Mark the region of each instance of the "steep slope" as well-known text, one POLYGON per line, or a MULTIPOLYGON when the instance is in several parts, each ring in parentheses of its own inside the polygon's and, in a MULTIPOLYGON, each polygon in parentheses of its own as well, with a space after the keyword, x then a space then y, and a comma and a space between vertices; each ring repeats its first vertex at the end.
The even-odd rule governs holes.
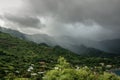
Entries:
POLYGON ((5 33, 12 34, 10 35, 15 36, 22 39, 25 39, 25 34, 22 33, 18 31, 14 30, 1 27, 0 26, 0 31, 5 33))
POLYGON ((25 34, 15 30, 5 28, 1 27, 0 26, 0 31, 3 32, 11 34, 11 35, 19 38, 22 39, 29 41, 32 41, 38 44, 43 43, 45 43, 49 45, 50 46, 55 46, 57 45, 62 46, 62 47, 71 51, 78 54, 87 54, 92 55, 96 53, 98 54, 95 54, 99 56, 98 53, 118 53, 119 55, 120 49, 120 45, 119 47, 120 42, 119 38, 118 40, 111 40, 99 41, 101 42, 97 41, 95 41, 84 39, 86 38, 81 38, 80 40, 73 38, 72 38, 68 36, 57 37, 55 38, 46 34, 37 34, 31 35, 25 34))
POLYGON ((52 47, 50 47, 45 44, 38 44, 31 42, 26 41, 22 39, 20 39, 16 37, 14 37, 8 34, 0 32, 0 78, 4 76, 8 75, 8 73, 15 73, 15 71, 20 71, 20 73, 24 75, 31 64, 34 64, 36 68, 35 70, 38 71, 40 67, 41 66, 39 62, 43 61, 47 64, 45 69, 48 70, 46 69, 51 69, 54 65, 56 62, 59 56, 62 56, 68 59, 70 60, 68 61, 72 61, 72 57, 73 59, 74 57, 78 59, 77 55, 69 51, 58 46, 52 47))
POLYGON ((88 48, 91 47, 92 47, 92 45, 98 46, 99 45, 94 45, 98 42, 88 40, 86 39, 82 39, 78 41, 75 41, 75 39, 68 36, 62 37, 58 37, 54 38, 45 34, 38 34, 30 35, 24 34, 18 31, 10 29, 5 29, 7 28, 0 27, 0 31, 11 34, 11 35, 19 38, 22 39, 29 41, 32 41, 38 44, 43 43, 45 43, 51 46, 55 46, 58 45, 63 47, 75 53, 80 54, 86 54, 86 51, 88 53, 89 51, 89 55, 91 53, 96 53, 96 50, 99 52, 102 52, 100 51, 96 49, 97 50, 93 49, 92 51, 92 48, 88 48), (86 46, 89 45, 89 46, 90 47, 85 47, 85 44, 86 46), (84 46, 84 47, 82 46, 83 44, 84 46), (74 43, 75 42, 77 43, 74 43))
POLYGON ((25 39, 20 39, 16 37, 14 37, 8 34, 0 32, 0 49, 4 50, 12 54, 15 53, 15 55, 18 54, 22 55, 20 54, 27 55, 27 52, 31 52, 30 51, 37 54, 45 54, 43 53, 50 55, 48 54, 58 55, 62 53, 63 54, 64 53, 64 55, 69 54, 70 54, 74 55, 75 54, 67 50, 57 46, 53 47, 50 47, 45 44, 37 44, 33 42, 27 41, 23 40, 25 39), (62 50, 63 52, 61 52, 62 50))
POLYGON ((2 27, 0 27, 0 31, 6 33, 11 34, 11 35, 19 38, 22 39, 29 41, 32 41, 39 44, 41 43, 45 43, 52 46, 58 44, 56 43, 55 42, 55 41, 53 37, 49 36, 46 34, 36 34, 30 35, 22 33, 16 30, 4 28, 2 27))

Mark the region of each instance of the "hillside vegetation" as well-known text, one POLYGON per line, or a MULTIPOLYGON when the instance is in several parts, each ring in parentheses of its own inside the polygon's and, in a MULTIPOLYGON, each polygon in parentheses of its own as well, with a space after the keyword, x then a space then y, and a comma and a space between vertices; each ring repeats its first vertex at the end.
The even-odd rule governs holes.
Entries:
MULTIPOLYGON (((38 80, 41 80, 44 75, 44 74, 49 75, 45 73, 50 70, 53 70, 56 65, 57 63, 58 65, 57 59, 58 61, 59 56, 61 56, 65 58, 71 65, 73 67, 80 66, 78 67, 83 67, 88 66, 89 68, 93 68, 93 69, 97 67, 97 66, 101 66, 100 63, 104 63, 104 67, 103 65, 101 69, 102 72, 112 68, 116 68, 120 66, 120 58, 119 56, 109 57, 104 57, 86 56, 82 56, 75 54, 74 53, 59 46, 51 47, 43 43, 41 44, 37 44, 33 42, 22 40, 24 39, 20 39, 5 33, 0 32, 0 79, 5 80, 9 79, 12 80, 19 80, 20 77, 21 78, 28 80, 27 79, 37 80, 32 78, 38 78, 38 80), (112 65, 112 67, 108 68, 105 67, 108 65, 112 65)), ((45 79, 48 80, 57 80, 55 79, 45 79)), ((60 79, 63 80, 71 80, 69 79, 60 79)), ((110 79, 113 80, 119 80, 117 79, 110 79)), ((77 79, 70 79, 72 80, 76 80, 77 79)), ((89 79, 92 80, 97 80, 95 79, 89 79)), ((95 53, 98 54, 102 54, 100 53, 95 53)), ((82 80, 83 79, 79 79, 77 80, 82 80)), ((95 69, 98 70, 100 69, 95 69)), ((105 79, 100 79, 103 80, 105 79)), ((54 77, 54 74, 53 75, 54 77)), ((21 79, 20 80, 23 80, 21 79)))

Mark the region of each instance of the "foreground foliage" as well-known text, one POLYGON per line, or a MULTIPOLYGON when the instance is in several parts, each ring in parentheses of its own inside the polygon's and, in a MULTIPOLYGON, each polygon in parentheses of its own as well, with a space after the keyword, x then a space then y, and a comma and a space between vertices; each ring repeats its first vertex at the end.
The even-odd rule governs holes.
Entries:
POLYGON ((57 69, 52 70, 48 71, 44 77, 43 76, 43 80, 120 80, 120 77, 116 76, 116 75, 105 72, 101 73, 96 72, 92 71, 87 67, 80 68, 78 69, 73 68, 68 64, 70 63, 67 63, 65 59, 62 57, 60 57, 58 61, 58 64, 56 65, 57 69))

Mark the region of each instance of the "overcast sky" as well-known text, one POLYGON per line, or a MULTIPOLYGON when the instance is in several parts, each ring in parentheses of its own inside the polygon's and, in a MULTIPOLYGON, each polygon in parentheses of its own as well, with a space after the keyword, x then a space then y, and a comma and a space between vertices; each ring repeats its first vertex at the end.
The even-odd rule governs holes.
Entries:
POLYGON ((9 28, 15 29, 25 33, 32 34, 40 33, 58 37, 61 36, 65 36, 76 37, 80 39, 82 37, 90 39, 95 40, 109 39, 120 38, 120 0, 0 0, 0 25, 4 27, 9 28))

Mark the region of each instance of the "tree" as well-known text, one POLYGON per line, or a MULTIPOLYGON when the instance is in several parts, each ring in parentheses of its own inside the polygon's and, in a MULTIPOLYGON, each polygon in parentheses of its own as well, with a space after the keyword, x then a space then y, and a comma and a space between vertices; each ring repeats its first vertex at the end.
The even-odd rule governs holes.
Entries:
POLYGON ((70 68, 70 64, 68 63, 64 57, 59 57, 58 62, 59 63, 55 66, 58 67, 60 69, 70 68))

